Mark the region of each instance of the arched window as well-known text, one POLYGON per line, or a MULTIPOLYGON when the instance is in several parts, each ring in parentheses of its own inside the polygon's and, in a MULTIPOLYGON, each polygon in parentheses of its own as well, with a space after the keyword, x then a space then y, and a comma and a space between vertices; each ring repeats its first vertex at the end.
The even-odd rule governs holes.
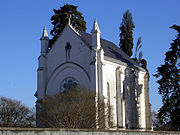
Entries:
POLYGON ((107 83, 107 101, 109 107, 110 105, 110 85, 108 81, 107 83))
POLYGON ((74 78, 72 77, 68 77, 66 78, 61 82, 60 87, 60 91, 63 92, 67 90, 77 86, 78 85, 79 85, 78 81, 74 78))

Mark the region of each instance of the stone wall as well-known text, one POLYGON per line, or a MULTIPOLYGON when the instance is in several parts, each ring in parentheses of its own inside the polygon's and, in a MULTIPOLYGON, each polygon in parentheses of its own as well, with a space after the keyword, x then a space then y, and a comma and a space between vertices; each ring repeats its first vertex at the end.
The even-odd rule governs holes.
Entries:
POLYGON ((57 129, 39 128, 0 128, 0 135, 180 135, 180 132, 169 132, 161 131, 163 132, 151 131, 144 131, 126 130, 105 130, 107 131, 99 130, 88 130, 68 129, 57 129))

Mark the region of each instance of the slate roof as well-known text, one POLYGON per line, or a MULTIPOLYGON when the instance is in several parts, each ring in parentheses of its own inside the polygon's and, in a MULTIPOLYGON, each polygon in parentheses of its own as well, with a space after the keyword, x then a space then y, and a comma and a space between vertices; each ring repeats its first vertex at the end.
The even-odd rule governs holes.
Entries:
MULTIPOLYGON (((141 67, 133 60, 125 53, 113 43, 109 41, 105 40, 101 38, 101 45, 104 51, 104 55, 111 58, 122 61, 124 63, 128 65, 128 66, 136 69, 146 71, 141 67)), ((80 31, 79 30, 80 38, 89 46, 91 46, 91 35, 87 33, 80 31)))

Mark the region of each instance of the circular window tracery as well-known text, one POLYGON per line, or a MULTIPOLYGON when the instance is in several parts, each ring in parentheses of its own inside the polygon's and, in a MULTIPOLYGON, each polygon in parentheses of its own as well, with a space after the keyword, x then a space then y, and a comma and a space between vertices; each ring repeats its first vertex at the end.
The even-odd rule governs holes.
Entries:
POLYGON ((63 92, 67 90, 77 86, 78 85, 79 85, 78 81, 74 78, 72 77, 68 77, 66 78, 61 82, 60 87, 60 91, 63 92))

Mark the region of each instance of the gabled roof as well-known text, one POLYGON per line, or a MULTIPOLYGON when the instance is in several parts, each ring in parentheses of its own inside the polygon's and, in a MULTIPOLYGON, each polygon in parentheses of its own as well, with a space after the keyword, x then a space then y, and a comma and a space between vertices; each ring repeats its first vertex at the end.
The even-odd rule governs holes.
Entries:
MULTIPOLYGON (((109 41, 105 40, 101 38, 101 45, 104 51, 104 55, 111 58, 116 60, 120 60, 122 62, 126 64, 130 67, 140 70, 147 71, 141 67, 133 60, 125 53, 113 43, 109 41)), ((85 32, 79 31, 80 36, 79 34, 79 36, 84 42, 90 46, 91 46, 91 35, 85 32)))
MULTIPOLYGON (((141 67, 133 60, 124 52, 114 44, 114 43, 101 38, 100 43, 101 41, 101 45, 104 51, 104 55, 115 60, 119 60, 120 61, 129 67, 139 70, 143 71, 147 71, 141 67)), ((70 27, 81 40, 91 49, 92 46, 91 45, 92 39, 91 34, 85 33, 87 32, 79 31, 75 31, 77 30, 72 27, 72 26, 68 24, 67 26, 66 24, 66 27, 70 27)))

